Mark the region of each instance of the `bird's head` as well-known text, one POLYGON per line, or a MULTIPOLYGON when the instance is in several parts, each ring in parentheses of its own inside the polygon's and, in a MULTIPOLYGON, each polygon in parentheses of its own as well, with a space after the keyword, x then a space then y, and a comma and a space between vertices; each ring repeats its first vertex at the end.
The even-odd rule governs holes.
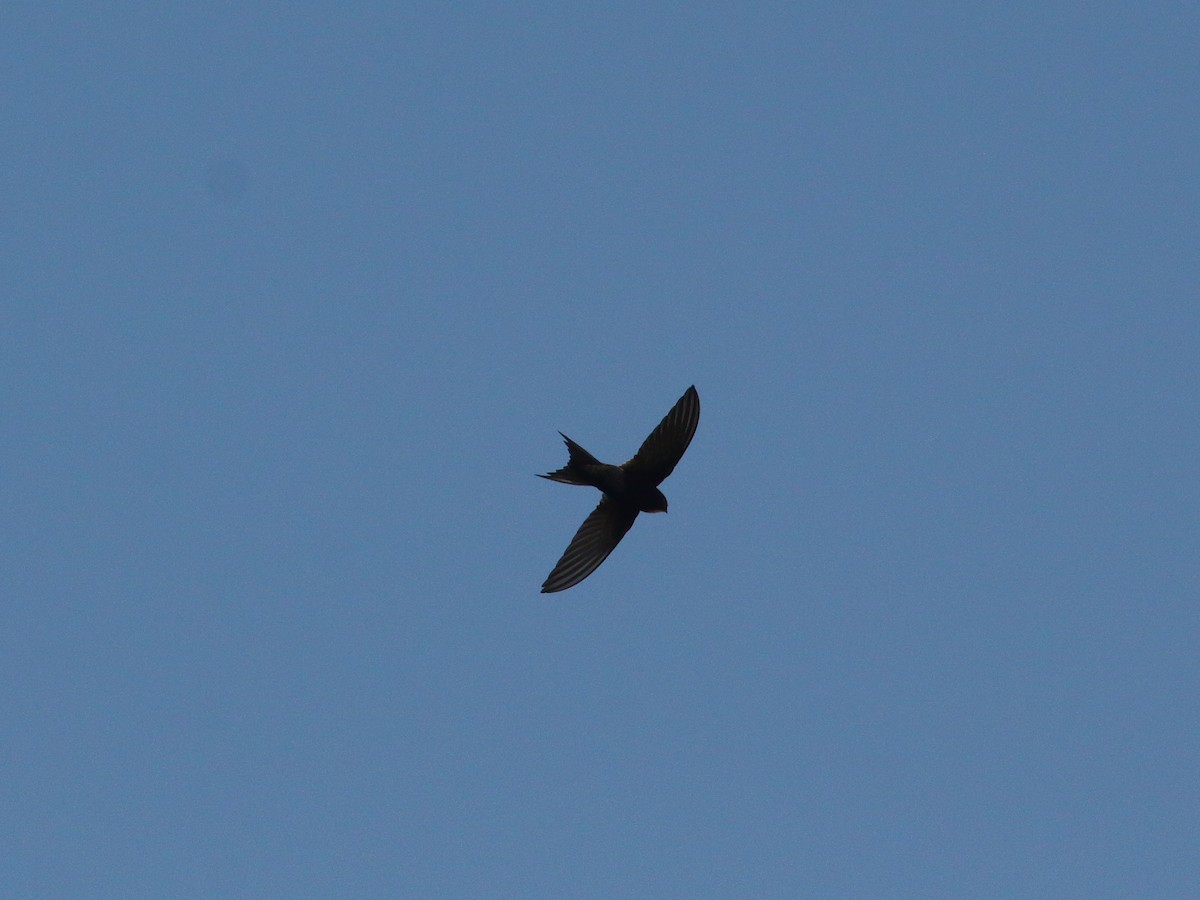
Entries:
POLYGON ((649 496, 643 511, 650 512, 661 512, 666 513, 668 510, 668 505, 667 498, 656 487, 649 496))

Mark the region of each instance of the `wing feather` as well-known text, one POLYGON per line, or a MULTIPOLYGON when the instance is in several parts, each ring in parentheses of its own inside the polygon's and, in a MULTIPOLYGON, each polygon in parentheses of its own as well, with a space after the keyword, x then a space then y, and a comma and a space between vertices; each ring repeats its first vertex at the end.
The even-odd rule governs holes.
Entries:
POLYGON ((610 554, 630 528, 638 514, 638 510, 619 503, 605 496, 580 527, 541 589, 542 593, 558 592, 574 586, 591 574, 610 554))
POLYGON ((626 471, 643 476, 657 486, 670 475, 689 445, 698 426, 700 411, 700 401, 694 385, 687 389, 671 410, 645 440, 634 457, 622 466, 626 471))

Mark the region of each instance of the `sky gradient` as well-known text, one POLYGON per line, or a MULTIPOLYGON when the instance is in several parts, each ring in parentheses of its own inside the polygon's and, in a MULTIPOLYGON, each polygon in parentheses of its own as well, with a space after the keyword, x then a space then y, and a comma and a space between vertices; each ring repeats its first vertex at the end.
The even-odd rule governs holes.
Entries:
POLYGON ((1194 4, 845 4, 289 4, 286 14, 233 4, 6 5, 0 13, 3 237, 0 247, 0 527, 0 892, 12 897, 1190 897, 1200 883, 1200 389, 1200 88, 1194 4), (563 595, 537 591, 597 495, 534 478, 564 463, 561 429, 603 460, 622 462, 693 382, 704 407, 694 442, 668 482, 669 515, 644 516, 597 573, 563 595))

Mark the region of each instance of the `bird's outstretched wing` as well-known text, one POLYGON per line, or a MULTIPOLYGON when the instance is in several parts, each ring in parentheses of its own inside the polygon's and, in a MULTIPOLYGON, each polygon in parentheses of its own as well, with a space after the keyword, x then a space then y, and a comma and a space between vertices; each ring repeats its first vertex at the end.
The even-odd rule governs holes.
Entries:
POLYGON ((610 554, 630 528, 638 514, 638 509, 620 503, 605 496, 580 527, 566 550, 542 586, 541 593, 559 592, 578 584, 594 571, 610 554))
POLYGON ((655 485, 659 484, 669 476, 689 445, 698 425, 700 410, 700 401, 695 387, 691 386, 643 443, 634 457, 621 466, 628 472, 642 476, 655 485))

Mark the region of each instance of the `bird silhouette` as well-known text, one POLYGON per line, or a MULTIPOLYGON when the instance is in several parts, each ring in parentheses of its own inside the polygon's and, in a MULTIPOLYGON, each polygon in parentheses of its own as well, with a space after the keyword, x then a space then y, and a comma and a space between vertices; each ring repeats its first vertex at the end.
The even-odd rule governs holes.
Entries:
POLYGON ((593 486, 604 494, 598 505, 585 520, 541 588, 542 593, 559 592, 580 583, 608 557, 631 527, 640 512, 667 512, 667 500, 658 487, 672 472, 690 443, 698 425, 701 404, 696 389, 691 386, 647 438, 633 457, 619 466, 602 463, 569 437, 561 433, 569 453, 568 465, 540 477, 566 484, 593 486))

